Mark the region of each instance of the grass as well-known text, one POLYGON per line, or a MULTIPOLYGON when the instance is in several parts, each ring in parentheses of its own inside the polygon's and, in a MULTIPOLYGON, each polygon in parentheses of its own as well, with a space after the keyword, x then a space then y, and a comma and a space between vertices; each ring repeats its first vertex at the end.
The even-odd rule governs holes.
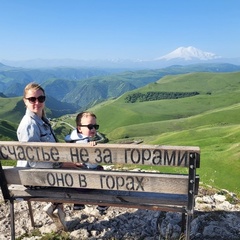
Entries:
POLYGON ((240 128, 239 124, 234 126, 229 126, 210 128, 200 128, 197 130, 189 130, 177 132, 170 134, 164 134, 158 137, 158 139, 151 142, 151 144, 159 144, 160 142, 164 142, 164 144, 174 145, 179 144, 189 146, 199 146, 201 150, 201 166, 198 172, 200 175, 201 181, 214 187, 219 188, 224 188, 236 193, 240 193, 239 179, 240 165, 240 153, 239 146, 240 132, 240 128), (182 139, 186 139, 183 141, 182 139))
POLYGON ((21 240, 26 238, 30 238, 39 237, 36 239, 43 240, 69 240, 71 239, 70 234, 63 231, 59 232, 53 232, 47 233, 43 235, 41 233, 39 229, 35 229, 29 232, 26 232, 26 233, 15 239, 17 240, 21 240))

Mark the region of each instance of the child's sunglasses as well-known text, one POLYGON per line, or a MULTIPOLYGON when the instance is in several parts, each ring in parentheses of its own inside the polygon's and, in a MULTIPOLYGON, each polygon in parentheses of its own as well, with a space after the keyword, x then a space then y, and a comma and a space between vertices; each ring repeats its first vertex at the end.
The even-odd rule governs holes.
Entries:
POLYGON ((24 98, 26 99, 31 103, 35 103, 37 99, 38 101, 38 102, 42 103, 45 102, 46 97, 44 96, 40 96, 36 98, 37 97, 34 97, 24 98))
POLYGON ((92 130, 94 127, 97 131, 99 129, 99 125, 98 124, 92 125, 94 124, 89 124, 87 125, 78 125, 81 127, 88 127, 89 130, 92 130))

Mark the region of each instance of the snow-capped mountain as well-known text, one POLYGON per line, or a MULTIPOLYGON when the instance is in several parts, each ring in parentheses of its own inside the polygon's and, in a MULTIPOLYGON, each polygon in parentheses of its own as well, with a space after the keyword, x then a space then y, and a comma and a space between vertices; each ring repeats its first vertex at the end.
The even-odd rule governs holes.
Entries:
POLYGON ((187 61, 192 60, 197 60, 195 59, 202 60, 211 60, 221 58, 221 57, 216 55, 216 54, 209 52, 205 52, 201 50, 191 46, 187 47, 180 47, 173 51, 168 54, 156 59, 157 60, 167 60, 182 59, 187 61))

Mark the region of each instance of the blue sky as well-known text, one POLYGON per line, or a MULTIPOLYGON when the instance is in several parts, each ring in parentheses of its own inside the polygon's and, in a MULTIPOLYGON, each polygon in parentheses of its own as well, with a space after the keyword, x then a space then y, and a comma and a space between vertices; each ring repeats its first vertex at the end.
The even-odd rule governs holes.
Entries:
POLYGON ((179 47, 193 46, 204 51, 214 53, 226 58, 240 57, 240 0, 234 0, 0 0, 0 60, 24 60, 40 58, 45 59, 62 59, 66 58, 91 60, 96 59, 134 59, 151 60, 165 55, 179 47))

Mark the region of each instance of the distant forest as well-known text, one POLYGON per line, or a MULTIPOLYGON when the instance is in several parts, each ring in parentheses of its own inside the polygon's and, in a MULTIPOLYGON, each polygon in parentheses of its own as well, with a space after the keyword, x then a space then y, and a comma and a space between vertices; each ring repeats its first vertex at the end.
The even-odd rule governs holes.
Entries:
POLYGON ((199 92, 149 92, 145 93, 136 93, 130 94, 125 98, 125 102, 127 103, 131 103, 148 101, 152 101, 166 99, 176 99, 180 98, 191 97, 197 95, 199 95, 199 92))

